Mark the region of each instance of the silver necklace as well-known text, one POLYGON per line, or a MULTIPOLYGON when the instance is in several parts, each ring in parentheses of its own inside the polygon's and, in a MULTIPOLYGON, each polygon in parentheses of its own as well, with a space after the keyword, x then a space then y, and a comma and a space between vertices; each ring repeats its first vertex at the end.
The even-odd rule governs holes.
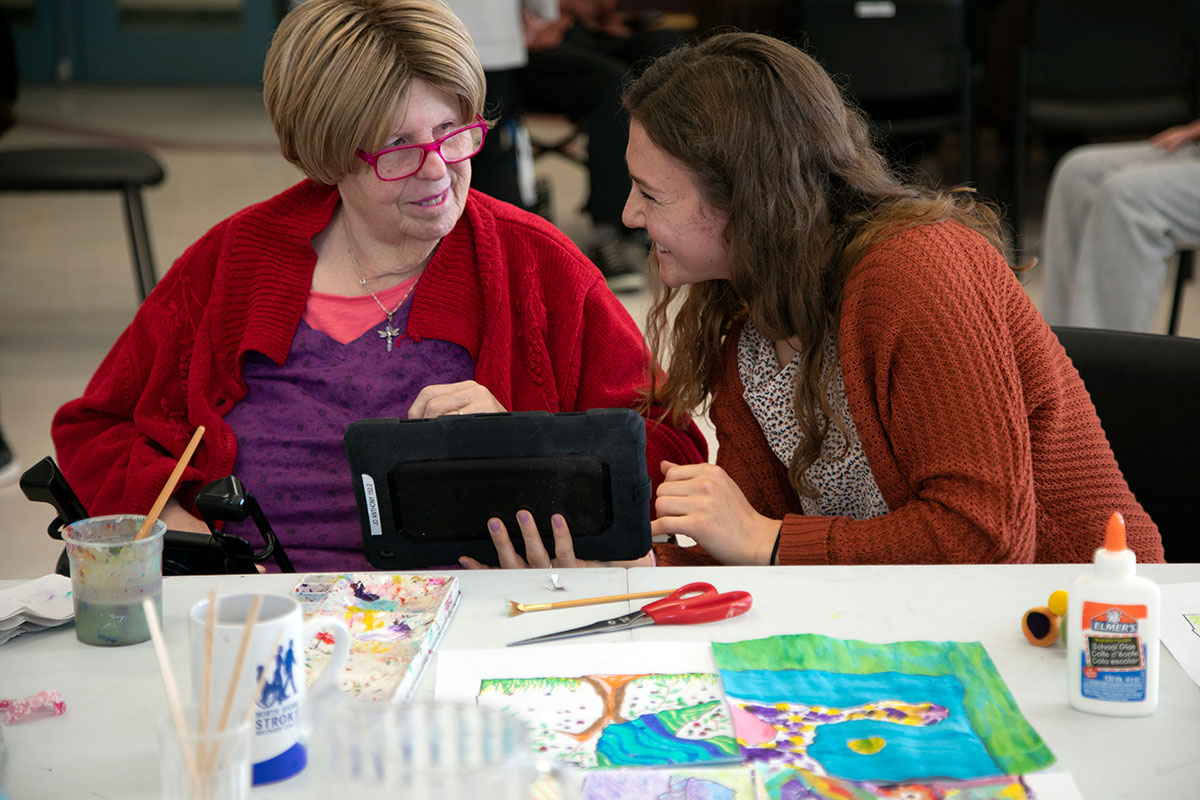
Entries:
POLYGON ((360 284, 369 294, 386 316, 385 328, 376 331, 380 338, 386 340, 387 353, 393 351, 393 341, 403 333, 392 324, 394 316, 407 299, 413 288, 409 288, 394 308, 390 311, 386 308, 375 293, 367 285, 366 278, 362 275, 359 265, 351 240, 346 216, 343 216, 343 226, 347 241, 347 248, 360 284))

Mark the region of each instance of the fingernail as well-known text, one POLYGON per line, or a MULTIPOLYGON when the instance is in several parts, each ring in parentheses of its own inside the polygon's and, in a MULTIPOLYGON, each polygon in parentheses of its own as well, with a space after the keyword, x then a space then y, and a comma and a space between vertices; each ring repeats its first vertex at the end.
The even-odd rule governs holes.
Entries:
POLYGON ((522 510, 516 514, 519 524, 525 526, 532 523, 532 516, 528 511, 522 510))
POLYGON ((488 528, 491 534, 496 535, 501 535, 503 528, 501 521, 495 518, 491 518, 488 522, 488 528))
POLYGON ((555 514, 551 516, 551 521, 553 528, 558 529, 562 529, 565 525, 565 521, 563 517, 559 514, 555 514))

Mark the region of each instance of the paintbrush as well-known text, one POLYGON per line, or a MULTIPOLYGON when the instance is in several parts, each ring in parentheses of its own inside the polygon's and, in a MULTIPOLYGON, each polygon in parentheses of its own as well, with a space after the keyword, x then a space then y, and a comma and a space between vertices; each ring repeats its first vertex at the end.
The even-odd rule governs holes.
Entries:
POLYGON ((162 679, 167 696, 169 709, 179 738, 185 764, 189 777, 189 785, 195 794, 199 794, 202 785, 195 752, 188 742, 187 727, 175 679, 165 647, 161 626, 154 603, 150 598, 143 598, 142 605, 148 628, 160 669, 162 679))
POLYGON ((201 425, 197 427, 189 443, 185 449, 151 509, 144 519, 143 523, 134 540, 140 540, 147 536, 154 525, 174 490, 181 476, 205 432, 205 426, 201 425))
POLYGON ((669 589, 628 594, 576 599, 546 603, 518 603, 514 601, 508 601, 510 618, 527 612, 549 610, 629 600, 664 597, 674 591, 669 589))

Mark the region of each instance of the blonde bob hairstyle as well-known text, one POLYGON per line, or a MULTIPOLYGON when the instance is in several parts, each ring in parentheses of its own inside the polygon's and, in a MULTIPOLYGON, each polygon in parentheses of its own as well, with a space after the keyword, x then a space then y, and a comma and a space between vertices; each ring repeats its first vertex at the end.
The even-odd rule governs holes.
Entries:
POLYGON ((285 16, 272 39, 264 67, 264 103, 275 128, 283 156, 316 182, 335 185, 346 176, 369 166, 355 155, 358 148, 371 152, 383 148, 399 105, 414 79, 420 79, 458 100, 464 122, 471 122, 484 106, 485 79, 471 39, 462 22, 439 0, 306 0, 285 16))
MULTIPOLYGON (((910 226, 953 219, 983 234, 1002 254, 1006 254, 997 212, 972 193, 921 186, 895 173, 876 149, 865 117, 844 99, 834 81, 814 59, 787 43, 759 34, 724 33, 658 58, 632 85, 623 101, 632 121, 640 124, 653 144, 687 168, 706 202, 728 220, 724 234, 730 277, 676 289, 662 289, 660 281, 651 281, 655 296, 645 327, 653 364, 671 363, 665 379, 653 368, 643 404, 667 406, 677 423, 707 405, 723 371, 722 342, 737 321, 746 317, 769 341, 798 340, 800 344, 794 412, 803 437, 789 465, 789 482, 800 494, 816 495, 805 473, 819 456, 830 424, 846 430, 829 403, 827 386, 834 372, 821 369, 824 343, 837 335, 843 293, 849 272, 873 244, 910 226)), ((651 251, 650 270, 657 272, 657 258, 651 251)))

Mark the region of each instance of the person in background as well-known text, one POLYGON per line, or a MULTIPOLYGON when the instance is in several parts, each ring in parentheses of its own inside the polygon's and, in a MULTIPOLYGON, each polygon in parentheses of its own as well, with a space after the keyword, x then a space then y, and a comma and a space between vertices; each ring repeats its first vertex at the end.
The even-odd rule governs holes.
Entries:
MULTIPOLYGON (((1005 258, 997 213, 973 194, 917 186, 898 179, 872 145, 867 125, 813 58, 782 42, 762 35, 729 32, 659 58, 632 86, 625 100, 631 118, 627 159, 633 186, 624 214, 627 225, 646 228, 653 242, 650 263, 655 298, 646 329, 655 362, 671 364, 666 378, 648 388, 647 404, 666 406, 678 420, 707 405, 719 441, 715 465, 663 463, 652 528, 655 538, 687 536, 698 545, 656 544, 660 565, 703 565, 1088 562, 1102 542, 1107 518, 1120 510, 1139 561, 1163 561, 1162 539, 1121 475, 1084 385, 1054 334, 1032 305, 1005 258)), ((510 553, 501 552, 501 564, 516 564, 510 553)))
MULTIPOLYGON (((620 102, 625 85, 652 57, 663 54, 685 41, 677 30, 648 28, 639 18, 616 11, 616 0, 558 0, 558 9, 545 9, 543 3, 520 2, 496 3, 491 0, 452 0, 451 6, 463 17, 480 47, 490 51, 497 47, 497 32, 511 29, 512 18, 520 17, 526 54, 523 65, 488 70, 488 111, 506 118, 529 111, 564 114, 587 131, 588 194, 585 209, 592 219, 592 237, 587 253, 607 277, 613 291, 632 292, 646 288, 644 243, 622 224, 621 215, 629 184, 623 156, 628 127, 620 102), (507 5, 509 21, 503 27, 496 18, 507 5), (485 27, 485 20, 495 20, 485 27)), ((501 163, 507 171, 495 175, 489 167, 488 182, 477 187, 514 203, 511 155, 501 163)))
MULTIPOLYGON (((470 189, 471 161, 485 137, 483 72, 465 28, 439 0, 307 0, 287 15, 274 35, 264 69, 264 99, 284 156, 308 176, 296 186, 223 220, 185 251, 146 300, 79 398, 59 409, 51 429, 62 470, 91 514, 147 512, 198 425, 208 429, 162 516, 171 529, 204 531, 193 501, 199 488, 234 473, 261 502, 292 562, 300 572, 368 569, 342 440, 348 422, 371 417, 431 418, 446 414, 531 410, 568 411, 635 405, 645 381, 645 345, 639 331, 596 269, 564 235, 540 218, 470 189)), ((705 442, 695 426, 660 423, 652 413, 647 422, 647 459, 704 460, 705 442)), ((232 531, 260 545, 252 524, 232 531)))
POLYGON ((1144 142, 1088 145, 1071 150, 1056 164, 1049 187, 1044 220, 1040 263, 1047 276, 1042 311, 1050 324, 1146 332, 1152 330, 1170 259, 1177 251, 1200 248, 1200 119, 1173 127, 1144 142))
POLYGON ((535 212, 539 201, 533 171, 533 156, 527 131, 522 124, 516 102, 518 94, 513 79, 514 73, 528 63, 527 39, 535 31, 539 30, 559 41, 564 23, 558 14, 558 0, 448 0, 449 5, 469 31, 485 75, 486 85, 485 112, 496 120, 480 152, 472 160, 472 183, 476 189, 499 199, 535 212))

